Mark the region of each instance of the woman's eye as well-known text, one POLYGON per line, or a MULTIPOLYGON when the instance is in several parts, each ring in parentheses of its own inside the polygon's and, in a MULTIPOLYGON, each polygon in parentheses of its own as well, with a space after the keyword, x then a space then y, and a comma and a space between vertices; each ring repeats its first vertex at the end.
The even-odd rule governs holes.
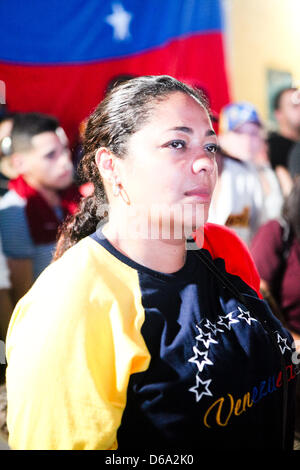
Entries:
POLYGON ((54 150, 53 152, 49 152, 48 154, 44 155, 44 159, 45 158, 48 160, 52 160, 54 159, 56 154, 54 150))
POLYGON ((173 149, 181 149, 185 147, 185 142, 180 140, 173 140, 175 141, 171 141, 168 145, 168 147, 172 148, 173 149))
POLYGON ((217 153, 218 149, 218 146, 215 144, 209 144, 205 146, 205 150, 210 153, 214 154, 217 153))

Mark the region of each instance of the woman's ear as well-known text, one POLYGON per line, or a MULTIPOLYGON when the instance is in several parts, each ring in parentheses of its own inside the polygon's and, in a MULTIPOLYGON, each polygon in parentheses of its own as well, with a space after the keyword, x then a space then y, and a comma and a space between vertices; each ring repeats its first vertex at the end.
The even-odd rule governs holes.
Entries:
POLYGON ((95 161, 100 174, 104 182, 112 184, 112 182, 116 179, 115 170, 115 161, 116 157, 114 156, 112 152, 105 147, 102 147, 97 150, 95 157, 95 161))
POLYGON ((120 164, 120 159, 117 158, 111 151, 104 147, 102 147, 97 150, 95 157, 95 161, 100 174, 103 180, 105 186, 108 191, 110 190, 114 196, 120 196, 127 205, 131 204, 129 198, 122 184, 118 169, 118 164, 120 164))

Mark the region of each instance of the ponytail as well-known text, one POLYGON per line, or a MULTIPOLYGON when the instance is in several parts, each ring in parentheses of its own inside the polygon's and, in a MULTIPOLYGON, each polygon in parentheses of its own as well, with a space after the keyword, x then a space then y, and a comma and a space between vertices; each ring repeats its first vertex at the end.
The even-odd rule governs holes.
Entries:
POLYGON ((78 210, 74 215, 67 218, 61 226, 59 230, 56 248, 53 258, 54 261, 61 257, 63 253, 74 245, 79 241, 90 234, 94 233, 100 221, 103 220, 107 213, 107 212, 99 214, 99 207, 106 203, 106 199, 105 194, 101 193, 100 196, 96 188, 94 194, 84 198, 81 201, 78 210))

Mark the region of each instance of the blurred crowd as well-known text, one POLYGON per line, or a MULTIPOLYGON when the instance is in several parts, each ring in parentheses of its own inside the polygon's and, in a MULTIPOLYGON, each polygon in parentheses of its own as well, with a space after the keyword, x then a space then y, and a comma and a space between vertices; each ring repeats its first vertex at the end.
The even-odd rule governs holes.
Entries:
MULTIPOLYGON (((274 100, 273 111, 277 126, 276 130, 269 131, 253 105, 248 102, 231 103, 223 108, 218 116, 213 112, 212 119, 219 137, 219 149, 216 157, 219 177, 211 205, 209 222, 226 225, 236 232, 246 244, 252 254, 261 278, 261 290, 276 315, 281 318, 296 340, 300 339, 300 203, 300 91, 296 88, 286 88, 279 91, 274 100)), ((80 142, 72 152, 66 134, 55 117, 37 113, 12 113, 2 105, 0 112, 0 295, 0 339, 4 341, 13 307, 27 291, 44 268, 51 262, 61 222, 76 210, 80 198, 90 193, 94 188, 77 179, 76 169, 82 153, 80 142)), ((79 135, 84 131, 85 122, 80 124, 79 135)), ((122 79, 131 79, 127 76, 122 79)))

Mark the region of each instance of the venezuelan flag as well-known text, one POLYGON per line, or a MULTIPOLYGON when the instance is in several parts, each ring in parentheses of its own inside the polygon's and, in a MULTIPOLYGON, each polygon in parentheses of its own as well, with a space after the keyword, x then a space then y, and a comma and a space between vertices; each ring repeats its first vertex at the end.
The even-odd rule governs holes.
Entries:
POLYGON ((59 0, 12 0, 0 3, 1 32, 0 51, 0 79, 5 83, 7 108, 11 111, 38 111, 56 115, 73 142, 76 137, 79 123, 89 114, 103 97, 108 83, 112 78, 120 74, 169 74, 181 79, 197 80, 208 93, 212 108, 217 112, 229 101, 229 95, 223 44, 223 26, 220 0, 70 0, 63 2, 59 0))

